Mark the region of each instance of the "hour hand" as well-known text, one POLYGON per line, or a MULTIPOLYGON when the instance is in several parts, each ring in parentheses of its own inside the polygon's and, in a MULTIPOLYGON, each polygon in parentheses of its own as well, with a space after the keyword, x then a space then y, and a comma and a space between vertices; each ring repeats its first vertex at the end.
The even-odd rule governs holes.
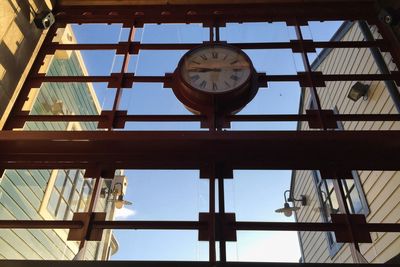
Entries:
POLYGON ((221 69, 219 68, 192 68, 194 69, 190 69, 187 71, 192 72, 221 72, 221 69))

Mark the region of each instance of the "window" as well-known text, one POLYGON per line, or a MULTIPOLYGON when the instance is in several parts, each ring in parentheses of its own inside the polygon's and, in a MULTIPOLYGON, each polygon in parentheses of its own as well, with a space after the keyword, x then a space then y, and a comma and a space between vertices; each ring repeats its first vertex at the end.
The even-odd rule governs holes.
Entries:
MULTIPOLYGON (((94 180, 84 178, 83 174, 84 170, 53 170, 49 180, 47 186, 39 211, 39 212, 45 219, 50 220, 54 219, 61 220, 71 220, 74 212, 82 212, 86 211, 87 203, 93 188, 94 180)), ((75 122, 70 122, 66 130, 78 131, 82 130, 81 126, 75 122)))
MULTIPOLYGON (((321 209, 321 217, 323 222, 331 222, 331 214, 339 213, 339 205, 333 183, 333 179, 322 179, 319 171, 313 171, 313 175, 316 188, 321 209)), ((345 200, 351 214, 361 214, 368 215, 369 211, 368 205, 364 194, 358 173, 353 170, 352 175, 353 179, 340 180, 345 194, 345 200)), ((342 243, 337 243, 333 232, 327 232, 327 239, 331 257, 335 256, 342 246, 342 243)), ((344 126, 342 122, 339 121, 335 130, 338 131, 344 130, 344 126)), ((315 109, 313 101, 310 101, 310 109, 315 109)), ((339 114, 337 107, 333 107, 334 114, 339 114)))
MULTIPOLYGON (((339 213, 339 205, 333 185, 333 179, 322 179, 319 171, 313 171, 313 174, 321 209, 321 217, 323 222, 331 222, 331 214, 339 213)), ((349 179, 341 181, 345 194, 345 199, 351 214, 361 214, 368 215, 369 209, 364 194, 358 174, 356 171, 352 171, 353 180, 349 179)), ((337 243, 333 232, 328 232, 327 237, 330 253, 332 257, 339 251, 343 244, 337 243)))
POLYGON ((321 196, 322 203, 321 208, 325 209, 324 210, 323 214, 326 214, 326 221, 331 221, 330 214, 335 214, 339 212, 339 206, 333 186, 333 181, 331 180, 325 180, 321 179, 319 172, 317 172, 317 180, 316 182, 318 191, 321 196))
POLYGON ((60 220, 67 219, 67 220, 72 219, 73 213, 79 211, 85 211, 86 206, 92 187, 91 183, 84 180, 83 176, 82 171, 74 170, 58 170, 55 185, 52 190, 49 201, 47 207, 48 212, 55 218, 60 220))

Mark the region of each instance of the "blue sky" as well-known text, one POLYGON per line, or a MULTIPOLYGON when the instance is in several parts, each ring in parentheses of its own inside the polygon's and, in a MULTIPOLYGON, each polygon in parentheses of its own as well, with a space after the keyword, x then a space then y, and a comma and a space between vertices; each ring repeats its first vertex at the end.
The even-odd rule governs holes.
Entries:
MULTIPOLYGON (((117 212, 117 219, 124 220, 198 220, 198 212, 208 212, 208 181, 199 179, 198 170, 164 170, 157 171, 145 170, 127 170, 128 184, 126 199, 135 203, 117 212)), ((238 221, 293 221, 293 217, 288 218, 273 211, 283 205, 283 192, 289 188, 291 171, 244 171, 236 170, 233 179, 225 181, 227 212, 235 212, 238 221)), ((119 245, 119 251, 111 259, 116 260, 208 260, 208 243, 197 241, 197 231, 137 231, 121 230, 115 232, 119 245)), ((238 241, 227 244, 227 257, 229 261, 252 261, 297 262, 300 257, 296 232, 243 232, 238 232, 238 241)), ((163 88, 161 84, 136 84, 133 88, 124 90, 120 110, 128 110, 128 114, 190 114, 175 97, 170 89, 163 88)), ((298 110, 300 89, 298 83, 271 83, 268 88, 261 88, 254 100, 243 109, 239 114, 295 114, 298 110)), ((286 42, 292 39, 296 39, 293 27, 288 27, 283 23, 249 23, 245 24, 228 24, 226 28, 221 28, 221 40, 232 42, 286 42)), ((145 43, 200 43, 208 40, 208 30, 198 25, 150 25, 136 31, 135 40, 145 43)), ((304 70, 300 55, 295 55, 289 50, 245 50, 252 60, 257 71, 269 74, 293 74, 304 70)), ((134 72, 138 75, 163 75, 174 70, 180 58, 187 51, 141 51, 138 56, 133 56, 129 65, 129 72, 134 72)), ((121 29, 121 25, 74 25, 74 30, 79 43, 113 43, 127 39, 128 29, 121 29)), ((90 75, 107 75, 111 72, 119 72, 122 62, 122 56, 115 56, 115 51, 82 51, 83 56, 90 75)), ((303 29, 304 38, 323 41, 329 40, 341 23, 336 21, 327 23, 312 23, 303 29)), ((199 123, 128 123, 126 130, 199 130, 199 123)), ((234 123, 231 130, 295 130, 296 123, 234 123)), ((106 110, 111 108, 115 90, 106 88, 106 84, 94 84, 102 108, 106 110)), ((317 54, 310 54, 311 61, 317 54)))

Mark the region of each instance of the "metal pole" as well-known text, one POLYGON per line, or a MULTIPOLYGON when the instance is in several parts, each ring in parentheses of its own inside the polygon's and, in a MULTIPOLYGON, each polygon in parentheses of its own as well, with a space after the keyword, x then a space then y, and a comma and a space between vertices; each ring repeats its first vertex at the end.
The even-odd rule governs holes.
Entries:
POLYGON ((212 264, 216 262, 216 250, 215 229, 215 178, 215 172, 212 172, 212 174, 209 180, 209 217, 210 215, 208 228, 209 234, 209 260, 212 264))
POLYGON ((218 187, 219 207, 219 214, 220 218, 218 227, 219 227, 220 238, 219 242, 220 260, 222 262, 226 262, 226 244, 225 237, 223 234, 223 228, 225 224, 224 220, 225 218, 225 206, 224 199, 225 201, 224 190, 224 179, 221 174, 218 178, 218 187))
POLYGON ((295 28, 297 39, 299 42, 301 50, 301 54, 304 67, 307 76, 311 83, 310 91, 312 100, 313 100, 315 105, 318 112, 318 117, 321 124, 323 130, 327 130, 326 124, 322 114, 322 105, 319 97, 318 94, 314 79, 312 75, 313 70, 312 69, 307 53, 304 46, 304 40, 300 24, 296 22, 295 28))
MULTIPOLYGON (((382 74, 390 74, 390 71, 379 49, 375 47, 370 47, 369 49, 376 63, 379 70, 382 74)), ((385 80, 384 82, 387 89, 391 97, 398 112, 400 113, 400 93, 396 84, 393 80, 385 80)), ((365 21, 358 21, 358 25, 365 39, 365 41, 375 41, 375 40, 368 25, 365 21)))
MULTIPOLYGON (((108 129, 110 131, 112 130, 115 119, 115 117, 116 113, 119 108, 122 96, 123 90, 123 77, 125 73, 127 73, 129 65, 130 57, 130 52, 126 51, 125 55, 124 53, 123 61, 119 75, 119 84, 117 88, 116 89, 116 93, 113 105, 112 112, 112 119, 110 122, 108 129)), ((135 33, 135 28, 136 27, 132 26, 130 28, 128 40, 129 45, 133 42, 135 33)))
MULTIPOLYGON (((94 211, 95 212, 97 201, 101 191, 102 178, 101 177, 97 177, 95 181, 95 183, 91 196, 88 209, 88 216, 93 216, 94 211)), ((77 260, 83 259, 86 251, 86 237, 87 239, 86 235, 80 242, 78 256, 77 260)), ((91 225, 89 225, 89 228, 94 227, 91 225)))
POLYGON ((214 43, 214 28, 212 25, 209 29, 209 40, 211 44, 214 43))
POLYGON ((355 263, 361 263, 365 262, 363 259, 358 242, 356 242, 355 234, 355 230, 350 220, 350 211, 347 204, 346 200, 346 196, 344 191, 343 188, 343 179, 334 179, 333 182, 334 187, 339 206, 339 208, 340 212, 346 215, 347 226, 350 227, 349 232, 349 233, 353 242, 349 244, 350 249, 354 264, 355 263))

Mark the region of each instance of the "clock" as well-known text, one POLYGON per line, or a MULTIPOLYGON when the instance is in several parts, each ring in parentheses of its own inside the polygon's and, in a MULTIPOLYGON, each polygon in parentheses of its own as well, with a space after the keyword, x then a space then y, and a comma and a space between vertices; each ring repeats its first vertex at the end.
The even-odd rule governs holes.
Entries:
POLYGON ((249 57, 241 50, 236 47, 220 43, 211 43, 199 46, 187 52, 181 59, 173 75, 173 82, 172 87, 175 94, 180 101, 191 111, 197 114, 201 114, 213 112, 218 113, 232 114, 243 108, 254 96, 258 89, 255 81, 256 73, 249 57))
POLYGON ((251 78, 251 62, 247 55, 240 50, 230 46, 216 45, 211 46, 203 46, 191 51, 183 57, 180 71, 184 82, 193 89, 212 94, 219 94, 229 92, 239 88, 245 84, 251 78))

